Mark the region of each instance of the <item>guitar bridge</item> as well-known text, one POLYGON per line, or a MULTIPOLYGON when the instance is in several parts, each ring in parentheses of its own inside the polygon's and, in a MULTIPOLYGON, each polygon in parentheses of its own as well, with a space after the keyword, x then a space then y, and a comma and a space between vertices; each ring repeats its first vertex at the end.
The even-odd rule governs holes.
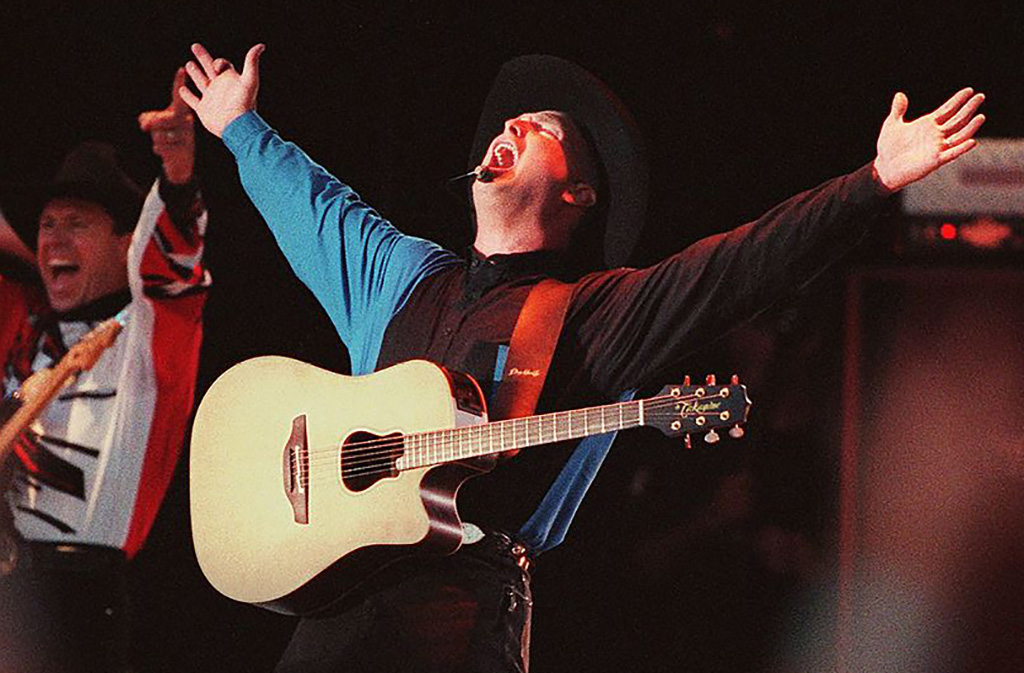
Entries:
POLYGON ((291 434, 284 448, 283 455, 283 472, 285 493, 292 507, 295 522, 301 524, 309 524, 309 519, 308 515, 309 461, 305 414, 293 418, 291 434))

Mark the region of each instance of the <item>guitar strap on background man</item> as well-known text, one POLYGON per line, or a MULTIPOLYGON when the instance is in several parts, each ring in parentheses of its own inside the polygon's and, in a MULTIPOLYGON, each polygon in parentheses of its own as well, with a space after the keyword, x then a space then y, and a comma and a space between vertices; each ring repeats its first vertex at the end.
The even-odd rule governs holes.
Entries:
POLYGON ((549 369, 552 357, 563 325, 569 299, 576 285, 548 279, 539 283, 531 290, 521 310, 511 338, 508 354, 500 383, 490 405, 488 417, 491 421, 533 415, 549 369))

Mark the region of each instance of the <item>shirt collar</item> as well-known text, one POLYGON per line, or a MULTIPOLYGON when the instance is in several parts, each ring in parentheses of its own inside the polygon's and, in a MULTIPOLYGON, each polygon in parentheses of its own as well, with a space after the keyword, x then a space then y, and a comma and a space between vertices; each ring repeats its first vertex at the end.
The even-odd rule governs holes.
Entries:
POLYGON ((106 295, 84 305, 62 312, 54 312, 53 317, 55 321, 66 322, 81 321, 94 322, 104 320, 112 317, 131 302, 131 295, 128 287, 111 294, 106 295))
POLYGON ((523 278, 540 275, 567 280, 571 278, 571 273, 565 253, 561 251, 543 250, 520 253, 484 255, 471 246, 468 251, 469 265, 467 276, 467 291, 480 294, 503 282, 523 278))

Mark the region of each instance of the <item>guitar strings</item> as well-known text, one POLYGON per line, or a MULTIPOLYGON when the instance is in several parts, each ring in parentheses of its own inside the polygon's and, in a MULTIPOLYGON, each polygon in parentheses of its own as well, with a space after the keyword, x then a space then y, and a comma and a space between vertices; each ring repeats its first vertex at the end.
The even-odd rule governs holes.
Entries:
MULTIPOLYGON (((444 449, 437 451, 437 459, 432 459, 428 454, 426 463, 396 468, 396 460, 406 453, 401 441, 397 441, 385 450, 368 455, 345 455, 341 460, 341 477, 356 477, 369 474, 401 472, 406 469, 412 469, 500 453, 503 451, 488 451, 480 455, 457 456, 453 455, 447 456, 444 449)), ((325 461, 314 461, 299 477, 300 484, 320 473, 325 461)), ((339 459, 333 458, 329 461, 329 465, 336 465, 339 459)), ((336 478, 336 474, 332 471, 325 473, 332 479, 336 478)), ((554 442, 537 442, 530 445, 554 442)), ((675 418, 674 414, 665 418, 675 418)))
MULTIPOLYGON (((407 441, 409 437, 436 434, 441 446, 428 448, 417 447, 412 450, 428 456, 432 453, 442 456, 447 452, 446 448, 454 449, 457 442, 456 434, 467 434, 482 427, 478 425, 377 438, 355 442, 342 447, 336 444, 307 450, 306 455, 298 458, 305 465, 298 481, 300 485, 308 485, 310 478, 320 474, 321 470, 309 469, 341 461, 341 477, 346 478, 364 477, 379 474, 395 474, 394 460, 406 454, 409 449, 407 441)), ((725 398, 720 392, 714 395, 698 397, 694 395, 681 397, 663 396, 643 400, 645 416, 656 420, 683 419, 699 414, 691 412, 664 412, 682 402, 725 398)), ((555 412, 544 416, 553 416, 578 412, 593 413, 618 406, 614 404, 567 412, 555 412)), ((453 456, 449 459, 443 459, 417 467, 426 467, 435 464, 465 459, 453 456)), ((337 473, 328 472, 331 482, 337 479, 337 473)), ((484 451, 484 455, 503 452, 499 451, 484 451)), ((583 436, 599 433, 585 432, 583 436)), ((553 439, 542 443, 551 443, 558 440, 553 439)))
MULTIPOLYGON (((400 455, 409 449, 408 438, 416 436, 436 435, 440 446, 412 448, 414 452, 425 453, 444 453, 447 448, 455 447, 457 441, 456 434, 469 434, 483 425, 448 428, 407 435, 397 435, 350 443, 342 448, 335 444, 309 449, 306 456, 299 458, 309 465, 337 462, 339 449, 343 452, 344 464, 351 465, 368 462, 379 458, 400 455)), ((655 419, 686 418, 697 414, 658 413, 680 401, 689 401, 685 398, 664 396, 663 398, 650 398, 644 401, 652 407, 644 410, 647 416, 655 419)), ((708 400, 723 396, 717 395, 691 399, 708 400)), ((503 452, 488 450, 485 454, 503 452)), ((603 407, 595 407, 587 411, 595 411, 603 407)), ((585 431, 583 435, 600 433, 585 431)), ((609 408, 616 405, 612 404, 603 408, 609 408)), ((543 443, 549 443, 558 440, 551 440, 543 443)))
MULTIPOLYGON (((479 432, 486 424, 433 430, 400 435, 391 435, 350 443, 342 447, 337 443, 308 448, 307 453, 310 457, 328 454, 333 461, 336 456, 338 449, 342 448, 347 452, 359 451, 361 455, 370 455, 362 451, 366 448, 401 445, 406 444, 406 440, 411 437, 424 437, 428 435, 436 435, 440 438, 444 433, 458 433, 469 434, 474 431, 479 432)), ((650 412, 657 412, 678 403, 701 400, 723 399, 727 397, 720 394, 699 397, 694 395, 683 397, 664 396, 654 397, 643 400, 645 415, 651 416, 650 412)), ((594 413, 619 406, 620 402, 592 407, 582 410, 554 412, 532 418, 543 418, 576 413, 594 413)), ((507 420, 488 422, 492 425, 503 423, 513 424, 520 419, 505 419, 507 420)), ((680 418, 686 417, 680 414, 680 418)))
MULTIPOLYGON (((397 469, 393 460, 401 457, 405 452, 403 442, 397 440, 391 444, 389 450, 376 452, 368 455, 344 456, 340 473, 341 479, 350 479, 377 475, 396 476, 409 469, 425 468, 458 461, 484 457, 517 449, 489 451, 482 455, 445 458, 412 467, 397 469)), ((337 483, 339 472, 310 469, 300 476, 298 480, 299 485, 307 486, 312 483, 337 483)), ((333 457, 328 461, 312 461, 310 468, 322 467, 325 462, 332 465, 338 462, 338 457, 333 457)), ((677 413, 658 415, 663 419, 680 418, 677 413)), ((551 443, 557 440, 530 444, 535 445, 551 443)), ((437 453, 444 454, 443 449, 437 453)))
MULTIPOLYGON (((340 472, 340 477, 346 479, 369 477, 376 475, 397 476, 407 469, 416 469, 429 467, 451 462, 455 462, 502 453, 503 451, 488 452, 482 456, 470 456, 438 460, 411 468, 398 469, 394 467, 393 459, 402 455, 404 451, 401 441, 396 441, 393 445, 395 449, 388 452, 377 452, 376 456, 369 458, 362 457, 353 461, 352 457, 345 455, 340 472)), ((337 483, 339 473, 332 471, 326 472, 322 470, 311 470, 297 480, 302 485, 307 486, 312 483, 337 483)), ((662 419, 679 418, 678 414, 661 414, 662 419)), ((333 458, 329 462, 333 464, 337 462, 337 458, 333 458)), ((506 449, 511 451, 516 449, 506 449)))

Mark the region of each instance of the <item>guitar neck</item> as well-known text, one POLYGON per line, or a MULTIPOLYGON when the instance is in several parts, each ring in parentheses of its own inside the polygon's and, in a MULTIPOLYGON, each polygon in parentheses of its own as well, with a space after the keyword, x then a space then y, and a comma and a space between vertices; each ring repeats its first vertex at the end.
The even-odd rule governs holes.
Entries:
POLYGON ((396 468, 400 470, 411 469, 500 453, 545 444, 586 437, 592 435, 639 427, 645 424, 645 404, 656 400, 652 399, 623 402, 587 408, 512 419, 465 427, 411 434, 405 436, 404 455, 397 461, 396 468))
POLYGON ((20 405, 0 430, 0 460, 4 457, 8 449, 16 439, 48 405, 68 381, 83 371, 90 369, 105 349, 111 345, 124 326, 126 312, 122 311, 115 317, 105 321, 95 328, 78 343, 51 369, 40 370, 28 378, 18 391, 20 405))
POLYGON ((68 381, 78 373, 79 369, 68 363, 60 362, 54 368, 40 371, 46 373, 32 385, 31 394, 22 398, 21 403, 8 421, 0 431, 0 452, 5 452, 8 447, 21 432, 30 425, 36 417, 52 400, 68 381))

